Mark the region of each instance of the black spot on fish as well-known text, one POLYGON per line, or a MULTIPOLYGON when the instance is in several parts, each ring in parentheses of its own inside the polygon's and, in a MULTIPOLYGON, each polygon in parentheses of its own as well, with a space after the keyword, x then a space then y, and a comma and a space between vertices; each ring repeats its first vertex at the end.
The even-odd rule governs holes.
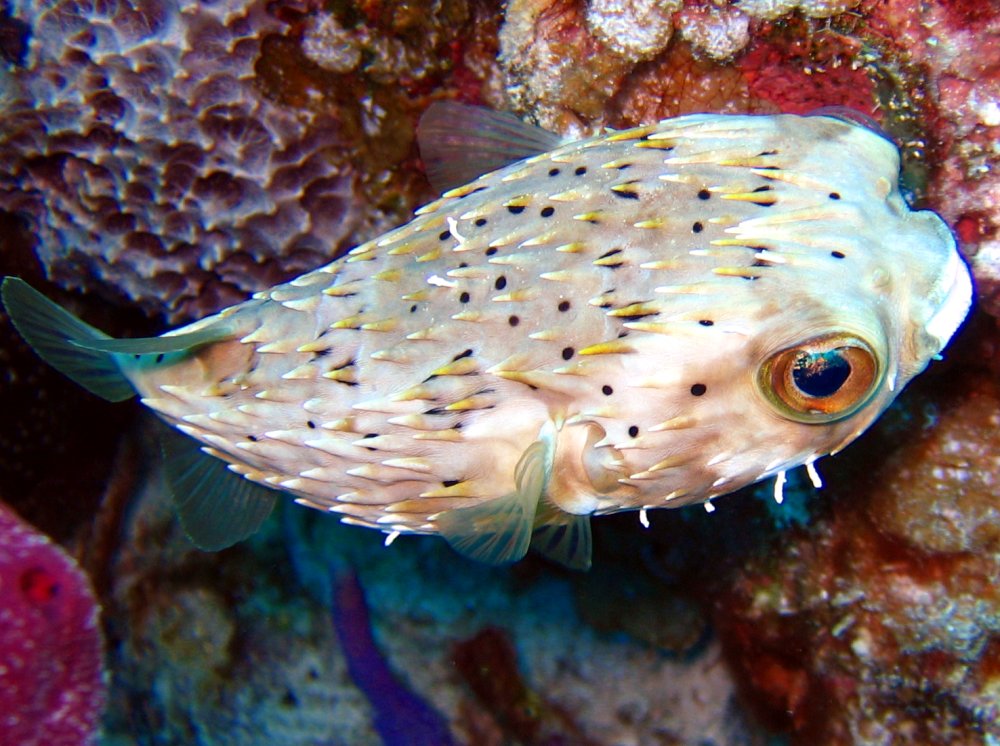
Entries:
POLYGON ((609 385, 603 385, 602 388, 602 392, 605 396, 609 396, 613 394, 613 388, 609 385))
MULTIPOLYGON (((622 254, 622 248, 615 248, 606 252, 599 257, 599 260, 603 260, 622 254)), ((615 269, 621 267, 624 263, 624 258, 620 261, 609 263, 604 263, 598 266, 610 269, 615 269)))
POLYGON ((574 355, 575 351, 573 347, 565 347, 562 351, 561 355, 562 355, 563 360, 569 361, 574 355))
POLYGON ((842 252, 834 250, 830 252, 830 255, 835 258, 839 259, 843 259, 846 255, 842 252))
POLYGON ((706 200, 710 199, 711 195, 710 191, 707 189, 701 189, 697 194, 698 199, 702 200, 706 200))
POLYGON ((498 250, 496 247, 490 247, 486 249, 485 254, 487 256, 491 256, 496 254, 498 250))
POLYGON ((258 438, 256 436, 252 435, 248 435, 247 438, 250 442, 258 442, 258 438))
POLYGON ((841 195, 839 193, 835 192, 831 192, 828 196, 830 200, 839 200, 841 199, 841 195))
POLYGON ((629 437, 634 438, 638 436, 639 432, 639 427, 635 425, 631 425, 628 430, 629 437))
POLYGON ((449 479, 451 480, 442 480, 442 484, 445 488, 449 488, 456 485, 460 483, 460 480, 449 479))
POLYGON ((709 327, 714 325, 714 321, 707 319, 701 319, 698 323, 703 326, 709 327))
MULTIPOLYGON (((775 202, 774 198, 770 199, 757 201, 752 201, 752 204, 763 207, 771 207, 775 202)), ((765 185, 751 190, 755 193, 771 192, 774 189, 769 185, 765 185)))
POLYGON ((561 172, 559 168, 551 168, 548 172, 548 177, 553 177, 558 176, 561 172))
POLYGON ((441 241, 445 241, 451 238, 451 232, 447 230, 439 234, 439 238, 441 241))
POLYGON ((496 280, 494 284, 495 289, 502 290, 506 287, 507 283, 505 276, 501 275, 496 280))
MULTIPOLYGON (((649 311, 632 314, 627 316, 616 316, 616 318, 625 323, 634 321, 651 316, 656 316, 660 312, 656 311, 649 311)), ((625 305, 635 305, 638 303, 630 303, 625 305)))
POLYGON ((460 303, 465 304, 469 302, 471 298, 470 294, 467 292, 462 292, 459 297, 460 303))
POLYGON ((310 420, 306 422, 308 429, 315 429, 316 425, 314 421, 310 420))
POLYGON ((409 310, 410 313, 415 313, 417 310, 417 306, 415 303, 413 306, 412 304, 409 310))
POLYGON ((566 300, 562 300, 558 305, 558 310, 561 312, 566 312, 570 309, 571 305, 570 301, 566 300))
POLYGON ((555 211, 554 207, 550 206, 547 206, 540 211, 540 216, 544 218, 551 217, 555 211))
POLYGON ((574 172, 576 176, 581 176, 586 174, 588 169, 584 166, 579 166, 581 167, 576 168, 574 172))
POLYGON ((489 221, 485 218, 478 218, 474 221, 474 225, 477 227, 481 227, 485 226, 488 222, 489 221))
POLYGON ((616 166, 617 170, 622 171, 623 171, 631 167, 632 164, 628 163, 624 164, 623 164, 616 166))
MULTIPOLYGON (((356 364, 356 360, 352 358, 339 365, 331 369, 334 371, 341 371, 353 366, 356 364)), ((338 380, 335 382, 352 387, 358 386, 358 382, 352 381, 338 380)))
POLYGON ((525 206, 519 205, 508 205, 507 210, 512 214, 520 214, 525 210, 525 206))
MULTIPOLYGON (((638 200, 640 195, 635 191, 625 191, 614 189, 612 189, 612 194, 616 197, 623 199, 638 200)), ((626 182, 627 185, 636 184, 635 180, 630 182, 626 182)))
POLYGON ((515 327, 519 325, 520 321, 519 317, 515 315, 511 315, 508 319, 508 322, 511 327, 515 327))
POLYGON ((164 353, 160 353, 156 355, 155 361, 157 364, 162 363, 164 359, 164 353))
POLYGON ((470 348, 456 355, 452 358, 452 362, 455 362, 461 359, 469 357, 473 355, 473 350, 470 348))
POLYGON ((698 233, 702 232, 703 228, 703 224, 700 222, 695 222, 692 226, 692 233, 698 233))
POLYGON ((690 389, 690 393, 694 396, 699 397, 703 395, 707 392, 707 386, 701 383, 697 383, 692 385, 690 389))

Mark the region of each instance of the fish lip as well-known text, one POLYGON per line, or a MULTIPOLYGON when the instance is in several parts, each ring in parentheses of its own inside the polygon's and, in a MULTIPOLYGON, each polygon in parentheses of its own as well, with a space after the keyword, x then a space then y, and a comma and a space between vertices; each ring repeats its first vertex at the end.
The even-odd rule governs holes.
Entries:
POLYGON ((940 352, 948 343, 967 317, 972 304, 974 293, 972 278, 968 267, 959 253, 952 238, 952 247, 946 264, 942 271, 942 277, 937 287, 938 295, 942 300, 924 324, 924 331, 935 343, 934 354, 940 352))

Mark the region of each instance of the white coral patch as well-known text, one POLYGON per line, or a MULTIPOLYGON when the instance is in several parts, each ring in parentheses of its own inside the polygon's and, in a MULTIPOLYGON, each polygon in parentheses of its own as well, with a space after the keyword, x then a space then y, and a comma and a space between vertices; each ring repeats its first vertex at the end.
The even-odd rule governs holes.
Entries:
POLYGON ((636 60, 650 59, 664 49, 670 40, 673 31, 671 16, 683 6, 680 0, 593 0, 587 5, 586 22, 591 32, 611 49, 626 58, 636 60))

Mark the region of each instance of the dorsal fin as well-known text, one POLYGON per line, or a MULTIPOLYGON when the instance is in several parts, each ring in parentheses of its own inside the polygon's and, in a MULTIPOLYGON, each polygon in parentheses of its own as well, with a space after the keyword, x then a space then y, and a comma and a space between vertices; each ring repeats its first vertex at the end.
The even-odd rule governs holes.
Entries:
POLYGON ((244 478, 229 470, 225 462, 203 452, 196 441, 164 426, 161 438, 167 484, 173 498, 183 530, 196 546, 205 551, 221 550, 247 538, 256 532, 272 511, 276 497, 276 492, 244 478))
POLYGON ((528 157, 554 149, 562 143, 560 136, 521 121, 515 115, 449 101, 440 101, 431 104, 422 115, 417 130, 417 141, 428 179, 434 188, 442 192, 467 183, 482 175, 528 157))

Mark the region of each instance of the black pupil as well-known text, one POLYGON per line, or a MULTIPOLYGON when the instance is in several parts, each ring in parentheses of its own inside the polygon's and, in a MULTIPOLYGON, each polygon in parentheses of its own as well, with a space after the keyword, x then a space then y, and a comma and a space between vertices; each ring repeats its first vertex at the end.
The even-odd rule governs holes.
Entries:
POLYGON ((851 365, 838 348, 826 352, 802 354, 797 357, 793 365, 792 376, 795 385, 803 394, 815 398, 822 398, 831 396, 838 392, 851 373, 851 365))

